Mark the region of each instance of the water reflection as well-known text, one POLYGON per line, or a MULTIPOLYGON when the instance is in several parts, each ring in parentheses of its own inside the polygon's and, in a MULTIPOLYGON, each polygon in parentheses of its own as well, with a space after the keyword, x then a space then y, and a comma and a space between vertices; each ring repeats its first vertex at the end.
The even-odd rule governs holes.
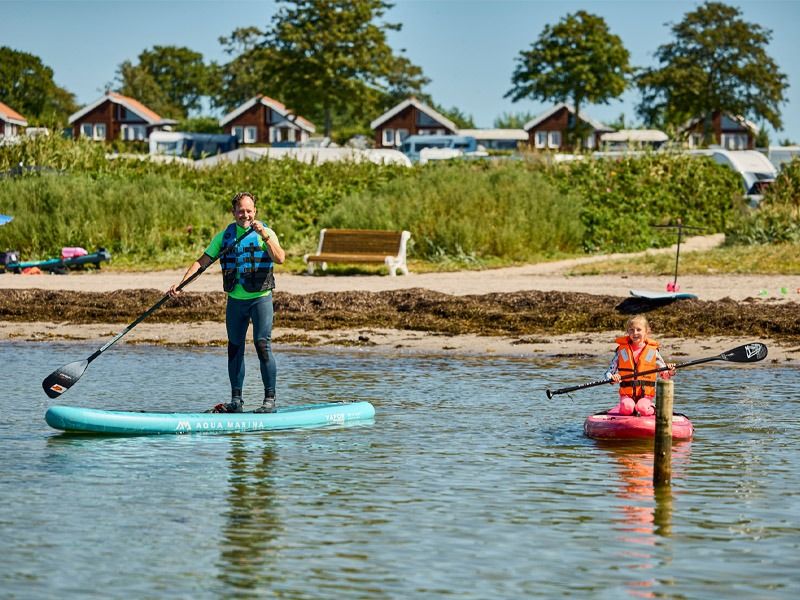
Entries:
POLYGON ((269 589, 275 571, 274 566, 278 549, 274 543, 280 533, 281 524, 277 512, 274 470, 276 455, 275 443, 267 437, 249 438, 236 434, 231 440, 228 458, 229 470, 229 486, 226 497, 225 521, 222 532, 221 553, 218 562, 219 579, 229 589, 245 592, 263 588, 269 589))
MULTIPOLYGON (((622 553, 616 568, 623 572, 631 574, 631 579, 624 584, 630 596, 638 598, 652 598, 656 595, 653 590, 659 582, 653 577, 647 577, 647 571, 657 568, 659 559, 663 562, 664 556, 658 557, 653 549, 658 543, 658 538, 668 538, 672 536, 673 490, 671 485, 654 487, 653 482, 654 455, 652 442, 627 443, 623 444, 597 441, 597 445, 609 454, 616 463, 620 481, 615 495, 621 502, 615 505, 615 513, 611 519, 615 529, 621 533, 618 539, 631 547, 622 553)), ((691 451, 691 442, 685 442, 672 445, 672 464, 673 480, 679 478, 688 464, 691 451)))
MULTIPOLYGON (((531 402, 531 363, 492 358, 434 359, 319 350, 292 353, 286 395, 303 404, 332 395, 377 398, 378 419, 357 432, 332 430, 278 434, 111 437, 54 434, 41 419, 48 405, 38 382, 54 368, 52 345, 0 345, 9 376, 0 378, 0 447, 7 458, 0 465, 0 553, 4 558, 0 598, 98 597, 110 589, 115 597, 280 598, 621 598, 797 598, 797 550, 800 537, 800 437, 796 396, 786 392, 800 387, 800 369, 771 365, 743 369, 722 365, 697 369, 681 381, 681 404, 689 404, 699 435, 693 442, 674 446, 672 486, 664 492, 651 488, 651 447, 598 445, 580 432, 590 399, 558 405, 531 402), (320 378, 337 372, 349 374, 330 384, 320 378), (485 392, 474 394, 476 377, 485 392)), ((105 355, 70 393, 69 403, 100 408, 190 408, 224 390, 218 351, 122 346, 105 355)), ((537 370, 550 382, 593 377, 581 362, 558 359, 537 370)), ((66 345, 62 348, 80 356, 84 350, 66 345)))

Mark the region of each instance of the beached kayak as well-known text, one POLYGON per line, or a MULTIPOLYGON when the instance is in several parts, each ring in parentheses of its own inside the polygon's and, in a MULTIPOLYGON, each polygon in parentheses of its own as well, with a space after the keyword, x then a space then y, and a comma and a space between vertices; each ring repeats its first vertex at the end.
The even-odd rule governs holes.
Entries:
POLYGON ((45 420, 52 428, 73 432, 125 435, 212 433, 266 431, 311 428, 345 424, 373 419, 375 412, 374 407, 368 401, 348 403, 331 403, 297 406, 281 407, 274 413, 166 413, 118 411, 62 406, 53 406, 46 411, 45 420))
MULTIPOLYGON (((655 416, 632 416, 610 415, 605 412, 601 412, 588 417, 584 424, 584 432, 589 437, 597 439, 653 439, 655 435, 655 416)), ((674 413, 672 427, 672 436, 674 440, 682 440, 691 439, 694 430, 691 422, 685 415, 674 413)))

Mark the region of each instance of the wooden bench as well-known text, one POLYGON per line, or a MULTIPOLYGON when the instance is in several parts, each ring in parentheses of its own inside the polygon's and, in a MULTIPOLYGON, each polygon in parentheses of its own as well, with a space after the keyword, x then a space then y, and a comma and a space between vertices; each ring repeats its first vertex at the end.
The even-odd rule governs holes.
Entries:
POLYGON ((327 263, 383 263, 388 267, 390 276, 395 276, 398 269, 407 276, 406 251, 411 234, 407 231, 362 230, 346 229, 322 229, 316 254, 305 254, 304 261, 308 266, 308 273, 313 274, 316 263, 320 263, 323 270, 327 269, 327 263))

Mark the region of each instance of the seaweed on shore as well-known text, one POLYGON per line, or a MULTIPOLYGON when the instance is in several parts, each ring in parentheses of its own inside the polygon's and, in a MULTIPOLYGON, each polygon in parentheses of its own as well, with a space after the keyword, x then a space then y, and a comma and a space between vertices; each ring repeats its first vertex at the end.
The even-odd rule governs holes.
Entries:
MULTIPOLYGON (((578 293, 530 291, 459 296, 415 288, 395 291, 371 292, 320 292, 303 295, 275 292, 275 325, 310 331, 367 327, 422 331, 447 334, 466 334, 516 336, 543 336, 584 332, 621 331, 628 316, 619 309, 623 297, 578 293)), ((800 304, 794 302, 744 301, 723 300, 716 301, 687 300, 654 307, 647 315, 658 336, 689 337, 718 336, 769 337, 776 339, 800 338, 800 304)), ((19 322, 129 323, 161 298, 163 293, 153 289, 94 292, 50 291, 33 289, 0 290, 0 320, 19 322)), ((150 322, 173 323, 224 320, 226 297, 222 292, 189 293, 168 302, 147 318, 150 322)))

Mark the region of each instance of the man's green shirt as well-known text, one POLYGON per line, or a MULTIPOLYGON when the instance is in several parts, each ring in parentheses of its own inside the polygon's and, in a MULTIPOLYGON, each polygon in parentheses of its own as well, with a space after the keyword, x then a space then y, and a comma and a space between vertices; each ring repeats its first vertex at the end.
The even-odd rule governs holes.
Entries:
MULTIPOLYGON (((229 292, 229 296, 235 299, 242 300, 247 300, 269 295, 271 290, 255 292, 247 292, 237 280, 233 290, 229 292)), ((204 253, 213 259, 218 257, 222 249, 222 244, 225 230, 222 230, 214 237, 204 253)), ((236 228, 236 238, 245 233, 246 229, 241 227, 237 223, 236 228)), ((268 251, 266 241, 262 238, 260 241, 260 245, 263 250, 268 251)), ((266 228, 268 236, 277 238, 275 232, 269 228, 266 228)))

